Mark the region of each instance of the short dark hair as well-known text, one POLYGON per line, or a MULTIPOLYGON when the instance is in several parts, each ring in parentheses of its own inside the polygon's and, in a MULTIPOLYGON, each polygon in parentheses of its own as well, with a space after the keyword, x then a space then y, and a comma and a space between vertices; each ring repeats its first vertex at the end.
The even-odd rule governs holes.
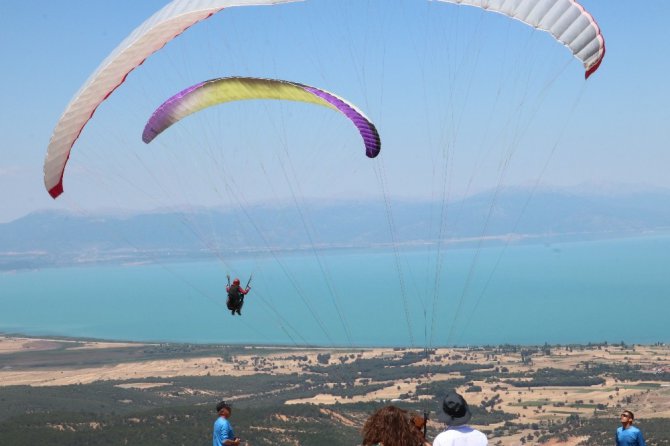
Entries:
POLYGON ((629 410, 625 410, 621 413, 628 416, 632 419, 634 420, 634 413, 629 410))
POLYGON ((221 401, 216 405, 216 409, 217 413, 224 409, 224 408, 229 410, 230 412, 231 406, 225 401, 221 401))

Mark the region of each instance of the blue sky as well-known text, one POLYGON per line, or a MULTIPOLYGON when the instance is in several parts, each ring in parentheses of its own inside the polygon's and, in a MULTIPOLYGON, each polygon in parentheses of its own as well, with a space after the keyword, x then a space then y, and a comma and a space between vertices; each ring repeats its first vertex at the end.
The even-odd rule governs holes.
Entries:
POLYGON ((167 2, 154 0, 70 0, 66 2, 24 0, 0 2, 0 48, 4 61, 1 72, 0 223, 37 210, 145 209, 183 205, 228 205, 233 194, 249 203, 290 199, 291 193, 318 199, 374 198, 380 195, 379 174, 385 177, 388 196, 429 200, 446 190, 450 199, 498 186, 530 185, 538 181, 544 186, 573 187, 585 184, 630 184, 669 189, 670 89, 667 84, 668 2, 661 0, 633 3, 616 0, 582 0, 599 23, 607 43, 607 54, 600 70, 585 83, 581 64, 550 37, 507 19, 473 9, 420 0, 307 1, 294 5, 228 9, 187 31, 137 69, 98 111, 75 145, 65 178, 65 195, 54 202, 42 185, 42 163, 53 128, 72 96, 103 59, 133 29, 167 2), (161 102, 183 88, 205 79, 237 75, 281 78, 323 87, 354 102, 377 123, 384 144, 378 165, 362 156, 362 147, 351 124, 329 110, 315 110, 305 105, 269 104, 237 104, 194 116, 147 148, 139 141, 144 122, 161 102))

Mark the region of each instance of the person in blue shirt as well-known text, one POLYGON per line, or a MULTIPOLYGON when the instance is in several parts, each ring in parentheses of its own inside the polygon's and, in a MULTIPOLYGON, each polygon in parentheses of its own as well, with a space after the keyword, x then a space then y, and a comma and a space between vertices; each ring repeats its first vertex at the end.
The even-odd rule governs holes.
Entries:
POLYGON ((616 435, 616 446, 646 446, 642 431, 633 425, 634 419, 634 415, 630 410, 625 410, 620 415, 622 426, 617 428, 616 435))
POLYGON ((228 418, 231 416, 232 410, 231 406, 224 401, 222 401, 217 404, 216 409, 219 416, 214 424, 213 433, 213 446, 238 446, 240 443, 240 439, 235 436, 228 418))

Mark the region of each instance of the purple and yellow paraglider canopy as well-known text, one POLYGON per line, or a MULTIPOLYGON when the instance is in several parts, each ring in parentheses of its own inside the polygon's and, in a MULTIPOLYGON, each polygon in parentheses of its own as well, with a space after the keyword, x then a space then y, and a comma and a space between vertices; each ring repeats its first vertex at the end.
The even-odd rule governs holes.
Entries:
POLYGON ((157 108, 145 126, 142 139, 147 144, 169 127, 187 116, 209 107, 227 102, 258 99, 298 101, 328 107, 341 113, 351 120, 358 130, 363 140, 367 157, 374 158, 379 154, 381 146, 379 134, 374 124, 354 105, 330 92, 314 87, 294 82, 282 80, 246 77, 229 77, 214 79, 199 83, 187 88, 170 98, 157 108))

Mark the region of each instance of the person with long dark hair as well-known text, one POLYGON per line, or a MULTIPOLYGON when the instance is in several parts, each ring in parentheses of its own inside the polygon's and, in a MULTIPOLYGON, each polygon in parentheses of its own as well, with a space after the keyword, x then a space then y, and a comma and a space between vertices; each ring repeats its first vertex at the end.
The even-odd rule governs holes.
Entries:
POLYGON ((392 405, 388 405, 381 408, 374 412, 367 420, 362 430, 363 439, 362 446, 369 446, 377 445, 382 446, 431 446, 425 440, 421 431, 416 426, 412 420, 409 412, 392 405))

